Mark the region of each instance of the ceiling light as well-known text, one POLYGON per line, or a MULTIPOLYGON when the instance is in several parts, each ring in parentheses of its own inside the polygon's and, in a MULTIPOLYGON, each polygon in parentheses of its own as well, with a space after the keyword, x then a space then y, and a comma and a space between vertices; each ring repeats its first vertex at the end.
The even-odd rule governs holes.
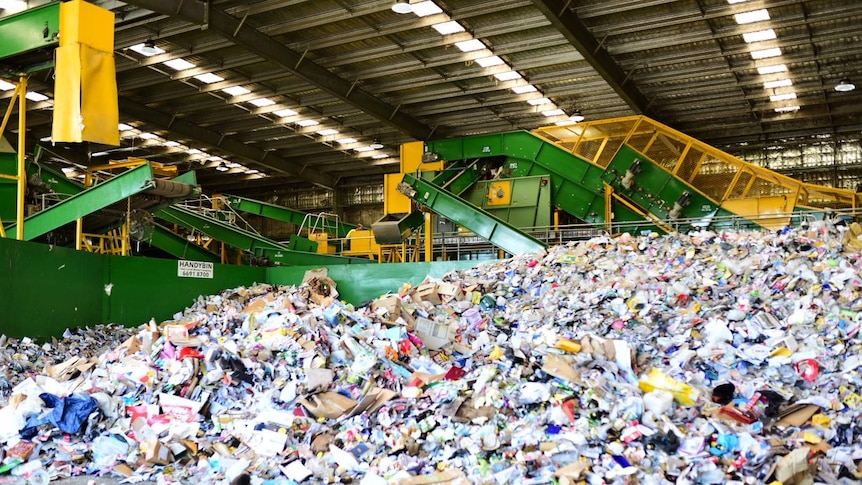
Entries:
POLYGON ((456 47, 463 52, 470 52, 484 49, 486 48, 485 44, 481 41, 476 39, 473 39, 454 43, 456 47))
POLYGON ((778 65, 763 66, 757 68, 759 74, 763 75, 770 74, 778 73, 787 71, 787 68, 785 64, 776 64, 778 65))
POLYGON ((761 59, 776 57, 782 55, 782 52, 780 48, 776 47, 777 48, 773 48, 751 51, 751 57, 756 60, 761 59))
POLYGON ((546 117, 550 117, 557 116, 565 115, 565 113, 562 109, 556 108, 558 109, 548 110, 542 111, 542 115, 546 117))
POLYGON ((583 121, 586 118, 581 114, 580 110, 575 109, 573 112, 570 116, 569 119, 575 123, 583 121))
POLYGON ((27 9, 27 2, 23 0, 0 0, 0 9, 4 10, 4 14, 12 14, 17 13, 23 11, 27 9))
POLYGON ((743 38, 746 43, 751 43, 763 41, 776 39, 777 35, 773 29, 765 29, 767 30, 762 30, 743 34, 743 38))
POLYGON ((242 168, 242 166, 240 163, 232 162, 227 162, 226 165, 229 168, 242 168))
POLYGON ((127 124, 123 123, 119 123, 118 128, 119 131, 128 131, 133 129, 133 127, 127 124))
POLYGON ((801 107, 797 105, 792 106, 778 107, 773 110, 777 113, 786 113, 798 111, 801 107))
POLYGON ((180 146, 180 143, 175 141, 166 141, 164 144, 164 146, 169 147, 176 147, 180 146))
POLYGON ((241 86, 233 86, 221 90, 232 96, 237 96, 247 94, 251 92, 251 91, 241 86))
POLYGON ((109 155, 109 153, 105 151, 99 151, 101 152, 96 152, 91 154, 91 156, 95 157, 99 157, 109 155))
POLYGON ((369 147, 376 150, 376 149, 380 149, 384 147, 379 137, 375 137, 369 147))
POLYGON ((316 133, 322 136, 330 136, 335 135, 339 133, 338 130, 332 129, 324 129, 317 131, 318 132, 316 133))
POLYGON ((788 93, 776 95, 771 95, 770 97, 770 101, 774 102, 785 101, 794 99, 798 98, 795 92, 790 92, 792 93, 788 93))
POLYGON ((343 138, 336 140, 337 143, 342 144, 350 144, 355 143, 358 141, 354 138, 346 137, 348 138, 343 138))
POLYGON ((314 120, 306 119, 302 120, 299 120, 295 123, 300 126, 305 127, 315 126, 319 124, 319 122, 314 120))
POLYGON ((263 107, 270 106, 276 104, 275 101, 272 100, 268 98, 259 98, 249 101, 249 102, 254 105, 258 107, 263 107))
POLYGON ((193 148, 186 150, 186 153, 190 155, 202 154, 201 150, 193 148))
POLYGON ((540 98, 531 99, 527 101, 530 105, 537 106, 545 104, 549 104, 553 101, 546 97, 542 97, 540 98))
POLYGON ((34 102, 40 102, 49 99, 48 96, 45 95, 41 93, 35 92, 27 92, 26 96, 25 97, 30 100, 34 102))
POLYGON ((377 154, 372 156, 373 159, 384 159, 389 158, 389 155, 387 154, 377 154))
POLYGON ((408 14, 412 12, 412 8, 408 0, 398 0, 391 6, 391 10, 399 14, 408 14))
POLYGON ((518 86, 511 88, 514 93, 519 94, 524 94, 532 92, 536 92, 538 90, 532 85, 527 84, 529 85, 518 86))
POLYGON ((204 73, 193 77, 207 84, 211 84, 217 82, 223 81, 225 79, 221 77, 212 73, 204 73))
POLYGON ((554 124, 557 126, 569 126, 577 124, 577 122, 572 120, 573 119, 566 119, 564 120, 556 121, 554 124))
POLYGON ((225 172, 229 170, 229 167, 225 164, 222 162, 216 166, 216 170, 220 171, 221 172, 225 172))
POLYGON ((504 63, 503 59, 498 56, 490 56, 488 57, 480 58, 475 60, 475 62, 484 68, 505 64, 504 63))
POLYGON ((728 3, 731 4, 743 3, 744 2, 749 0, 728 0, 728 3))
POLYGON ((736 14, 733 16, 738 24, 746 24, 767 20, 771 19, 769 15, 768 10, 764 9, 760 9, 747 12, 736 14))
POLYGON ((158 138, 158 136, 152 133, 148 132, 143 132, 138 135, 139 138, 146 140, 158 138))
POLYGON ((195 65, 181 58, 177 58, 164 62, 163 64, 177 71, 189 69, 195 67, 195 65))
POLYGON ((247 171, 246 169, 246 174, 252 175, 254 174, 258 174, 259 172, 259 170, 255 169, 248 169, 247 171))
POLYGON ((434 2, 430 0, 414 3, 411 7, 413 13, 418 16, 421 17, 442 13, 442 9, 434 2))
POLYGON ((836 85, 834 89, 839 92, 849 92, 855 90, 856 85, 852 83, 849 78, 844 78, 836 85))
POLYGON ((362 147, 354 148, 354 151, 359 152, 366 152, 375 150, 375 148, 373 148, 370 146, 364 146, 362 147))
POLYGON ((15 88, 15 84, 10 83, 0 79, 0 90, 5 91, 7 91, 15 88))
POLYGON ((457 21, 450 21, 442 23, 431 26, 442 35, 447 35, 466 31, 457 21))
POLYGON ((63 173, 68 175, 69 174, 76 171, 76 169, 72 167, 64 167, 61 169, 63 173))
POLYGON ((792 86, 792 81, 789 79, 779 79, 781 80, 768 81, 764 82, 764 89, 773 89, 783 87, 788 87, 792 86))
POLYGON ((516 71, 505 71, 507 72, 498 73, 493 76, 501 82, 514 80, 521 79, 521 75, 516 71))
POLYGON ((285 118, 297 115, 298 114, 295 110, 284 108, 286 109, 282 109, 274 111, 273 110, 273 114, 279 117, 284 118, 285 118))
POLYGON ((152 40, 148 40, 143 43, 134 45, 130 47, 130 49, 143 55, 149 57, 154 55, 166 53, 164 52, 166 51, 156 46, 152 40))
POLYGON ((218 156, 212 156, 207 158, 207 161, 223 161, 224 159, 222 157, 218 156))

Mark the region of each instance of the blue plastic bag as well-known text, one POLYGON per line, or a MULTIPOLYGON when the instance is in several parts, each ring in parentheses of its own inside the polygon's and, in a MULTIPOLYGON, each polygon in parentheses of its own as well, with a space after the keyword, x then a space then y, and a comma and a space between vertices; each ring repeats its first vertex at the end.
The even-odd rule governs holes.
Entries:
POLYGON ((30 417, 24 429, 20 433, 22 438, 29 439, 36 435, 38 426, 49 422, 59 428, 62 432, 70 434, 77 434, 87 420, 90 414, 98 409, 98 402, 92 397, 86 394, 76 393, 63 398, 49 393, 41 393, 40 397, 48 408, 52 408, 50 412, 35 415, 30 417))

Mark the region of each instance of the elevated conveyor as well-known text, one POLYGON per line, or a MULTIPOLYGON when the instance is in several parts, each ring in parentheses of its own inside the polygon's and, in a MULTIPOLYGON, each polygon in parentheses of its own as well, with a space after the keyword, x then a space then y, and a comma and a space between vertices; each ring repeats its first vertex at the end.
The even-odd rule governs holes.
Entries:
POLYGON ((254 233, 237 227, 210 216, 185 207, 172 206, 163 208, 156 212, 155 216, 171 223, 177 224, 190 230, 196 230, 228 245, 248 252, 260 258, 267 258, 270 263, 284 265, 320 265, 357 264, 374 263, 370 259, 344 257, 291 250, 287 246, 254 233))
POLYGON ((513 227, 501 220, 469 203, 463 199, 430 181, 421 179, 409 174, 405 174, 399 191, 425 207, 454 221, 495 245, 512 254, 519 254, 539 251, 546 248, 545 244, 513 227))
MULTIPOLYGON (((279 221, 293 224, 300 226, 308 222, 309 217, 316 217, 305 212, 245 197, 225 194, 222 198, 233 210, 244 212, 279 221)), ((328 217, 320 217, 318 227, 313 228, 340 238, 346 237, 349 231, 357 227, 356 225, 342 222, 328 217)))
MULTIPOLYGON (((220 262, 221 258, 216 254, 176 234, 169 229, 155 222, 149 244, 177 258, 197 261, 220 262)), ((47 166, 34 164, 29 167, 30 174, 35 173, 52 192, 65 195, 72 195, 79 194, 87 189, 84 185, 68 178, 63 174, 47 166)), ((97 214, 91 214, 84 220, 87 231, 95 233, 103 233, 117 225, 116 217, 101 217, 97 214)), ((196 186, 196 178, 193 171, 172 179, 176 182, 196 186)), ((134 200, 133 205, 137 208, 142 208, 140 203, 134 200)), ((154 209, 154 205, 147 208, 154 209)))
MULTIPOLYGON (((139 194, 147 199, 143 206, 153 207, 171 200, 177 200, 195 194, 197 190, 195 186, 179 181, 156 179, 149 164, 143 164, 106 181, 82 191, 25 219, 24 230, 24 240, 31 240, 61 227, 78 219, 97 212, 139 194)), ((6 230, 14 230, 14 225, 10 225, 6 230)))

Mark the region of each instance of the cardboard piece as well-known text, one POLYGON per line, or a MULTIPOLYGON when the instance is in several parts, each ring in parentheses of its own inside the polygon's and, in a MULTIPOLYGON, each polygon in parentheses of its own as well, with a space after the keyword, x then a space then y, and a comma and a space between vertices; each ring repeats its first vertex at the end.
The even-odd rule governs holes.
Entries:
POLYGON ((561 485, 566 479, 570 484, 574 481, 580 480, 583 473, 590 468, 590 464, 586 462, 576 461, 555 471, 555 477, 559 478, 561 485))
POLYGON ((787 484, 793 483, 798 475, 806 473, 809 469, 808 455, 811 449, 803 446, 794 450, 780 459, 775 466, 774 479, 782 483, 787 484))
POLYGON ((450 283, 441 282, 437 284, 437 292, 440 298, 443 302, 447 302, 453 300, 460 301, 464 299, 464 293, 461 287, 458 285, 450 283))
POLYGON ((399 485, 423 485, 430 484, 453 485, 467 485, 470 483, 465 474, 460 469, 451 468, 445 471, 399 479, 396 483, 399 485))
POLYGON ((329 391, 314 395, 307 399, 305 398, 296 401, 302 405, 313 415, 318 418, 323 417, 331 419, 335 419, 350 411, 357 405, 357 401, 336 392, 329 391))
MULTIPOLYGON (((88 359, 81 357, 72 357, 64 362, 53 366, 49 366, 45 367, 45 374, 54 379, 61 382, 75 378, 94 367, 99 362, 95 359, 88 359)), ((128 340, 136 339, 137 340, 134 336, 128 340)), ((140 345, 138 341, 138 349, 140 345)))
POLYGON ((448 323, 435 322, 421 317, 416 320, 416 326, 415 331, 426 347, 430 350, 438 350, 450 343, 455 336, 455 332, 450 327, 448 323))
POLYGON ((376 387, 371 389, 345 417, 345 418, 349 418, 367 411, 372 413, 384 405, 388 401, 397 396, 397 393, 391 390, 376 387))
POLYGON ((402 303, 401 298, 397 295, 392 295, 390 294, 374 300, 371 305, 372 310, 376 313, 380 310, 384 310, 392 320, 396 319, 402 314, 402 303))
POLYGON ((418 286, 413 296, 421 301, 419 302, 425 301, 435 305, 438 305, 442 303, 438 294, 436 283, 423 283, 418 286))
POLYGON ((14 458, 19 458, 26 462, 34 450, 36 445, 34 442, 26 440, 21 440, 13 446, 6 452, 6 456, 14 458))
POLYGON ((150 438, 140 444, 143 459, 149 463, 159 465, 168 465, 173 461, 173 457, 170 448, 156 438, 150 438))
POLYGON ((800 427, 810 420, 812 416, 820 411, 820 407, 813 404, 795 404, 787 407, 779 414, 778 418, 772 425, 779 428, 800 427))
POLYGON ((554 354, 548 354, 545 358, 545 362, 542 368, 543 371, 555 377, 557 377, 573 383, 581 383, 580 375, 574 368, 569 359, 563 356, 554 354))
POLYGON ((306 292, 307 299, 320 306, 327 307, 333 303, 338 298, 339 294, 337 290, 335 281, 328 277, 316 277, 308 280, 305 284, 307 285, 306 292))

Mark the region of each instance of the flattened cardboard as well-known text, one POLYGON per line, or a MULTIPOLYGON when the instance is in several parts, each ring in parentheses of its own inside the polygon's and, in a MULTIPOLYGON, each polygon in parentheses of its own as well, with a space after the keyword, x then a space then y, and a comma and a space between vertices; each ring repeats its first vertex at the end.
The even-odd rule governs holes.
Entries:
POLYGON ((173 458, 170 448, 156 438, 151 438, 141 443, 140 447, 143 455, 143 459, 149 463, 159 465, 167 465, 172 462, 173 458))
POLYGON ((562 356, 554 354, 548 354, 545 359, 545 362, 542 368, 543 371, 551 375, 555 376, 573 383, 580 383, 580 375, 574 368, 570 361, 562 356))
POLYGON ((466 476, 461 470, 451 468, 446 471, 414 476, 407 478, 399 479, 396 483, 399 485, 423 485, 430 484, 453 485, 467 485, 470 483, 466 476))
POLYGON ((820 411, 820 407, 813 404, 795 404, 786 408, 779 414, 778 419, 774 422, 773 426, 780 428, 795 427, 800 427, 810 420, 812 416, 820 411))
POLYGON ((339 393, 330 391, 314 395, 307 399, 304 398, 296 401, 302 405, 313 415, 318 418, 323 417, 331 419, 336 419, 350 411, 357 405, 356 401, 339 393))

